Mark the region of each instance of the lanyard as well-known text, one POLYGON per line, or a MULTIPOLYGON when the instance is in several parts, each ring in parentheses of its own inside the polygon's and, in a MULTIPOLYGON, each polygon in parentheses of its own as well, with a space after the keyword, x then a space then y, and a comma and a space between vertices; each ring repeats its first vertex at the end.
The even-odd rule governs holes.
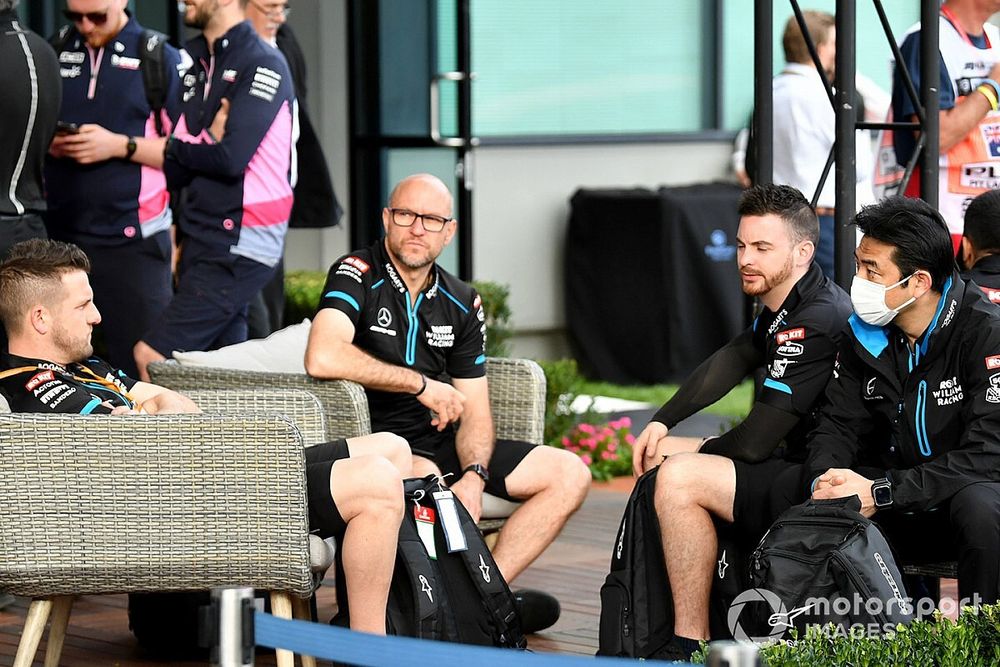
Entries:
MULTIPOLYGON (((942 5, 940 9, 941 13, 955 29, 966 43, 972 46, 976 46, 962 27, 952 11, 947 5, 942 5)), ((986 49, 992 48, 988 35, 984 31, 983 36, 985 41, 986 49)))
POLYGON ((86 382, 94 380, 121 397, 124 398, 129 408, 135 408, 139 404, 134 397, 126 390, 121 389, 113 382, 101 377, 95 373, 89 368, 85 366, 79 365, 83 372, 91 377, 87 378, 81 377, 74 374, 72 377, 77 381, 86 382))

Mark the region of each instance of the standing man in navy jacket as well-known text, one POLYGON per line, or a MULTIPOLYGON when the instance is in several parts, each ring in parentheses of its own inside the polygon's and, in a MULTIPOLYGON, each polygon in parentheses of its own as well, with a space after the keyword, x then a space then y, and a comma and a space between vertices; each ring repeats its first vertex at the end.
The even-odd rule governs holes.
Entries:
POLYGON ((247 303, 271 277, 282 254, 293 198, 290 176, 293 156, 292 127, 293 87, 287 65, 280 52, 261 41, 244 17, 245 0, 185 0, 185 23, 203 32, 185 46, 194 63, 182 77, 182 95, 174 132, 162 152, 163 168, 171 187, 185 188, 185 216, 179 228, 181 233, 177 291, 169 306, 136 344, 134 354, 140 377, 147 380, 146 366, 178 350, 210 350, 247 339, 247 303), (229 116, 224 125, 211 123, 220 111, 229 116))
POLYGON ((144 63, 150 39, 165 39, 146 30, 126 11, 127 0, 67 0, 65 14, 71 24, 63 27, 52 40, 58 51, 64 101, 58 119, 63 123, 51 145, 47 172, 49 209, 45 220, 51 237, 81 246, 91 260, 95 302, 104 315, 103 334, 110 363, 135 375, 132 347, 166 306, 172 296, 170 232, 172 217, 165 176, 161 170, 139 162, 136 153, 139 141, 153 141, 170 131, 169 113, 179 95, 179 51, 164 43, 161 64, 144 63), (144 83, 148 67, 158 67, 165 84, 164 108, 152 109, 144 83))

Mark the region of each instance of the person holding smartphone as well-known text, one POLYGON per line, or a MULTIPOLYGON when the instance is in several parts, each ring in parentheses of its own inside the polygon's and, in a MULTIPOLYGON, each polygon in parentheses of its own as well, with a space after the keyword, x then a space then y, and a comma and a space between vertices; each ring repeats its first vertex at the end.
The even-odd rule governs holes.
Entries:
POLYGON ((168 43, 163 46, 162 73, 167 88, 163 109, 152 108, 144 81, 144 64, 151 35, 126 10, 127 0, 67 0, 64 15, 69 22, 51 39, 58 52, 63 102, 47 168, 49 210, 44 218, 51 237, 79 245, 90 258, 93 269, 91 277, 96 303, 105 317, 101 327, 108 361, 134 375, 136 371, 131 349, 150 323, 162 312, 172 295, 172 216, 165 176, 146 151, 158 144, 162 155, 163 137, 171 131, 169 112, 179 98, 180 52, 168 43))

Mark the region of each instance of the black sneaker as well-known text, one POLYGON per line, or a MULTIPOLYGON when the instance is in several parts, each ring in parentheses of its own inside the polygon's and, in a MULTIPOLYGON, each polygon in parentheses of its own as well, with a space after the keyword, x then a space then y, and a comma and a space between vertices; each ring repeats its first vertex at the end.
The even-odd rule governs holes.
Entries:
POLYGON ((691 653, 680 647, 675 641, 672 640, 661 647, 651 654, 647 659, 656 661, 673 662, 680 661, 686 663, 690 662, 691 653))
POLYGON ((521 623, 522 633, 531 634, 550 627, 558 621, 561 611, 560 604, 555 597, 542 591, 531 589, 521 589, 513 593, 516 607, 521 623))

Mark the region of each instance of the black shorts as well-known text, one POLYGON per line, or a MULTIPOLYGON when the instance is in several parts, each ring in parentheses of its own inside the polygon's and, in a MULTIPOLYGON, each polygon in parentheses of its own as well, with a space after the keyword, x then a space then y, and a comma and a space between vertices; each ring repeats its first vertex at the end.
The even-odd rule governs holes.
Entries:
POLYGON ((333 465, 336 461, 349 458, 350 454, 346 439, 339 439, 334 441, 305 448, 307 490, 310 531, 325 539, 330 536, 341 538, 346 528, 346 524, 332 498, 330 487, 330 476, 333 465))
POLYGON ((735 530, 748 540, 759 540, 779 515, 790 507, 805 501, 808 497, 807 488, 802 483, 803 465, 776 458, 771 458, 759 463, 748 463, 734 460, 736 479, 733 513, 735 530))
MULTIPOLYGON (((497 439, 492 456, 488 464, 490 479, 485 486, 485 492, 507 500, 516 501, 524 500, 510 496, 506 487, 506 479, 536 445, 520 441, 497 439)), ((457 454, 453 437, 445 443, 433 454, 416 450, 412 453, 432 460, 445 475, 451 472, 453 476, 447 479, 446 483, 453 483, 461 476, 462 467, 457 454)))

